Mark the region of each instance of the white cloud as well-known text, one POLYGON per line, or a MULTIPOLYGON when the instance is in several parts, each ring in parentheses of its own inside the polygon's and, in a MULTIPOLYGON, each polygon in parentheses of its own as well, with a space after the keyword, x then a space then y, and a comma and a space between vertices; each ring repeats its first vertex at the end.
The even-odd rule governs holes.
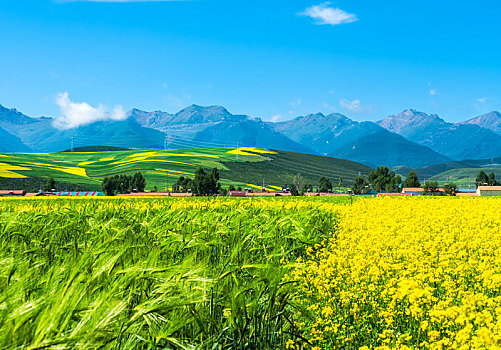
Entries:
POLYGON ((330 7, 331 2, 324 2, 324 3, 306 8, 304 12, 298 14, 300 15, 309 17, 315 19, 315 24, 320 25, 331 25, 333 26, 348 23, 356 22, 358 19, 356 15, 344 11, 338 8, 330 7))
POLYGON ((111 111, 103 105, 99 105, 98 107, 93 107, 85 102, 79 103, 71 101, 67 92, 58 94, 56 102, 59 107, 62 115, 53 121, 53 126, 61 130, 70 129, 89 124, 97 121, 114 120, 123 120, 127 118, 127 116, 122 106, 115 106, 111 111))
POLYGON ((352 101, 350 101, 346 99, 341 99, 339 103, 341 107, 345 109, 355 113, 359 113, 362 112, 363 108, 362 109, 361 103, 359 99, 356 99, 352 101))
POLYGON ((285 119, 286 118, 279 114, 275 114, 277 115, 273 115, 270 119, 271 122, 277 122, 281 121, 285 119))
POLYGON ((430 95, 433 96, 437 95, 438 91, 435 89, 430 89, 429 92, 430 95))
POLYGON ((481 104, 485 104, 487 102, 488 98, 489 97, 480 97, 482 98, 477 98, 477 102, 481 104))

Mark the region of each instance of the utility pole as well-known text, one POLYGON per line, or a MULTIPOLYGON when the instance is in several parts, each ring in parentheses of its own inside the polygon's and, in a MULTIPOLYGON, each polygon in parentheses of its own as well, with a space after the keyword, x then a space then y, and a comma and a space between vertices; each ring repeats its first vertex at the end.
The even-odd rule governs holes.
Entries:
POLYGON ((74 135, 73 133, 71 140, 71 152, 74 152, 74 135))
POLYGON ((262 190, 265 191, 265 177, 263 177, 263 183, 262 190))
POLYGON ((164 149, 167 149, 167 146, 168 136, 169 135, 165 134, 164 145, 164 149))
POLYGON ((239 157, 239 143, 237 140, 237 147, 236 160, 238 163, 239 157))

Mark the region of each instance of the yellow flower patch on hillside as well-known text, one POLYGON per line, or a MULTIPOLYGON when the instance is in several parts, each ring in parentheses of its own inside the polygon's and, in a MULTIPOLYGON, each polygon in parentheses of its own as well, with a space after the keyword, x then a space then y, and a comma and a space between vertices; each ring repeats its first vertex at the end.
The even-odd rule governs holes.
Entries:
POLYGON ((87 177, 86 171, 84 168, 76 167, 72 167, 62 166, 51 164, 42 163, 30 162, 26 162, 24 163, 41 167, 45 167, 49 169, 55 170, 79 176, 87 177))
POLYGON ((102 162, 106 161, 110 161, 114 160, 115 157, 107 157, 103 158, 100 158, 99 161, 102 162))
POLYGON ((254 156, 258 156, 264 154, 276 154, 278 153, 268 150, 264 149, 260 149, 253 147, 241 147, 227 152, 225 153, 230 154, 234 154, 254 156))
POLYGON ((197 165, 189 163, 173 161, 158 159, 147 159, 145 156, 145 159, 139 158, 123 161, 119 161, 109 164, 111 165, 115 165, 115 167, 138 163, 153 162, 165 163, 176 164, 186 165, 194 167, 198 166, 197 165))
POLYGON ((162 156, 171 157, 169 156, 176 157, 191 157, 189 158, 195 157, 212 158, 216 159, 220 158, 216 155, 202 154, 190 154, 172 153, 164 152, 160 152, 159 151, 158 156, 162 156))
POLYGON ((150 151, 152 152, 145 152, 137 153, 127 156, 127 158, 145 157, 152 157, 158 155, 158 152, 154 151, 150 151))
POLYGON ((27 176, 13 172, 16 171, 22 171, 31 170, 30 168, 19 166, 4 163, 0 163, 0 177, 11 178, 27 178, 27 176))
POLYGON ((89 165, 97 162, 95 161, 86 161, 79 163, 78 166, 84 166, 89 165))

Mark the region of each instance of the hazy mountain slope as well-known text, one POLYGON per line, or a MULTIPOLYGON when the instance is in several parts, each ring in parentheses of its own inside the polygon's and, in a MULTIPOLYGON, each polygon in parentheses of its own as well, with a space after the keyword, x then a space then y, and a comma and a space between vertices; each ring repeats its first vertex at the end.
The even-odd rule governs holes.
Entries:
POLYGON ((130 118, 124 121, 102 121, 79 127, 74 129, 64 130, 58 130, 52 127, 51 123, 46 124, 42 127, 29 130, 29 134, 25 131, 26 144, 29 139, 32 144, 28 144, 34 149, 46 152, 55 152, 64 150, 71 147, 72 139, 74 140, 74 146, 91 146, 96 145, 111 146, 142 149, 161 148, 163 147, 165 137, 163 133, 153 129, 141 127, 134 119, 130 118))
POLYGON ((485 114, 469 120, 460 124, 474 124, 494 132, 497 134, 501 135, 501 113, 496 111, 492 111, 492 112, 485 114))
POLYGON ((450 161, 450 159, 434 151, 427 147, 419 145, 408 140, 401 136, 394 134, 382 129, 382 130, 349 143, 328 155, 333 157, 347 159, 373 167, 383 165, 391 167, 398 165, 406 165, 413 168, 438 163, 450 161))
POLYGON ((331 114, 326 116, 320 113, 299 117, 292 120, 274 124, 271 124, 275 130, 282 133, 294 141, 302 144, 321 154, 328 154, 348 143, 355 141, 355 140, 382 130, 378 125, 370 122, 357 122, 352 120, 341 114, 331 114))
POLYGON ((236 146, 238 142, 239 146, 255 147, 263 147, 295 152, 312 153, 316 153, 305 146, 295 142, 278 132, 274 130, 266 124, 259 120, 248 120, 237 122, 221 122, 202 131, 196 134, 194 141, 200 144, 206 143, 209 145, 213 144, 231 146, 236 146))
MULTIPOLYGON (((30 148, 23 143, 19 138, 11 134, 4 129, 0 127, 0 152, 29 152, 30 148)), ((0 157, 0 163, 2 160, 0 157)))
POLYGON ((1 105, 0 106, 0 125, 4 126, 15 125, 24 125, 31 124, 35 123, 44 118, 36 119, 27 116, 13 108, 9 109, 1 105))
POLYGON ((431 148, 435 151, 455 160, 487 158, 495 156, 501 155, 501 136, 491 131, 472 124, 454 124, 446 122, 442 119, 435 115, 428 115, 424 113, 413 110, 407 110, 399 114, 390 116, 378 122, 379 125, 389 130, 405 137, 409 140, 431 148))
POLYGON ((130 116, 138 121, 141 125, 154 128, 165 133, 167 147, 185 148, 198 147, 234 147, 238 143, 242 146, 252 146, 274 148, 291 151, 315 153, 314 151, 289 139, 285 136, 273 130, 259 119, 243 115, 233 115, 222 106, 211 106, 207 107, 192 105, 173 115, 162 112, 146 112, 135 109, 129 112, 130 116))
POLYGON ((172 118, 172 115, 166 112, 158 111, 148 112, 137 109, 133 109, 128 112, 128 116, 136 120, 141 126, 145 127, 158 129, 164 127, 168 123, 170 118, 172 118))
POLYGON ((219 123, 236 123, 254 119, 244 115, 234 115, 227 111, 224 107, 218 106, 211 106, 205 107, 196 105, 192 105, 174 114, 159 111, 151 112, 147 112, 135 109, 129 112, 129 116, 138 121, 142 126, 152 128, 164 132, 167 136, 167 145, 170 147, 202 147, 205 145, 200 145, 192 142, 198 133, 219 123))
POLYGON ((273 124, 274 128, 297 142, 305 145, 317 152, 335 157, 348 159, 372 166, 386 165, 390 166, 399 165, 406 165, 412 167, 443 162, 450 159, 440 155, 428 148, 413 143, 396 134, 389 132, 377 124, 370 122, 356 122, 340 114, 323 115, 319 113, 296 118, 289 121, 273 124))

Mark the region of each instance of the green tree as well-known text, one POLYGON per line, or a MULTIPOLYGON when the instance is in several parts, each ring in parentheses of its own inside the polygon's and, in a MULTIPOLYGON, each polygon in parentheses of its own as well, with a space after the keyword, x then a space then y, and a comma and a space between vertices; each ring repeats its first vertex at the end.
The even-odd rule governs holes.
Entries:
POLYGON ((113 196, 115 195, 116 187, 116 183, 118 179, 117 175, 109 177, 105 177, 102 182, 101 187, 104 193, 108 196, 113 196))
POLYGON ((341 192, 341 188, 343 185, 343 181, 342 177, 339 177, 338 186, 338 192, 341 192))
POLYGON ((228 190, 229 191, 235 191, 236 190, 234 185, 229 185, 228 190))
POLYGON ((374 170, 369 173, 368 180, 375 192, 380 192, 384 191, 393 192, 395 185, 395 173, 391 171, 385 166, 380 166, 375 170, 374 170))
POLYGON ((501 184, 500 182, 496 180, 495 174, 492 172, 491 172, 488 177, 488 185, 491 186, 499 186, 501 184))
POLYGON ((172 192, 182 192, 186 193, 187 191, 192 189, 194 188, 193 181, 193 180, 187 177, 181 176, 180 177, 177 181, 173 186, 172 190, 174 191, 172 192))
POLYGON ((476 185, 476 187, 481 186, 488 185, 489 183, 489 178, 486 173, 482 170, 481 170, 478 175, 475 181, 476 185))
POLYGON ((425 181, 423 187, 425 191, 425 192, 429 192, 434 193, 438 191, 439 186, 437 181, 425 181))
POLYGON ((365 187, 367 184, 366 180, 361 176, 357 176, 354 181, 353 186, 352 184, 351 190, 353 194, 362 194, 365 189, 365 187))
POLYGON ((413 170, 412 169, 406 178, 403 183, 403 187, 421 187, 421 184, 418 179, 417 173, 413 170))
POLYGON ((55 180, 51 177, 52 178, 49 178, 47 182, 43 187, 43 191, 46 192, 50 192, 54 189, 55 189, 56 184, 55 180))
POLYGON ((332 191, 332 187, 333 187, 331 182, 330 179, 327 178, 322 176, 319 180, 319 186, 318 191, 321 192, 327 192, 332 191))
POLYGON ((195 173, 195 177, 193 181, 194 192, 199 195, 212 195, 217 194, 221 187, 219 181, 219 173, 217 168, 213 168, 211 172, 207 173, 202 167, 198 167, 195 173))
POLYGON ((444 185, 444 187, 443 187, 446 194, 450 195, 455 196, 455 195, 457 191, 457 185, 455 183, 451 182, 448 182, 450 183, 444 185))
POLYGON ((395 184, 395 188, 396 192, 401 192, 402 183, 402 179, 400 175, 396 175, 395 178, 394 182, 395 184))
POLYGON ((289 184, 291 185, 286 184, 282 187, 285 189, 287 189, 288 188, 292 196, 298 196, 299 194, 299 192, 294 184, 289 184))
POLYGON ((130 186, 139 192, 143 192, 146 186, 146 181, 141 172, 136 172, 133 177, 132 177, 130 186))
POLYGON ((302 193, 309 192, 313 192, 313 185, 311 184, 305 184, 302 189, 302 193))

